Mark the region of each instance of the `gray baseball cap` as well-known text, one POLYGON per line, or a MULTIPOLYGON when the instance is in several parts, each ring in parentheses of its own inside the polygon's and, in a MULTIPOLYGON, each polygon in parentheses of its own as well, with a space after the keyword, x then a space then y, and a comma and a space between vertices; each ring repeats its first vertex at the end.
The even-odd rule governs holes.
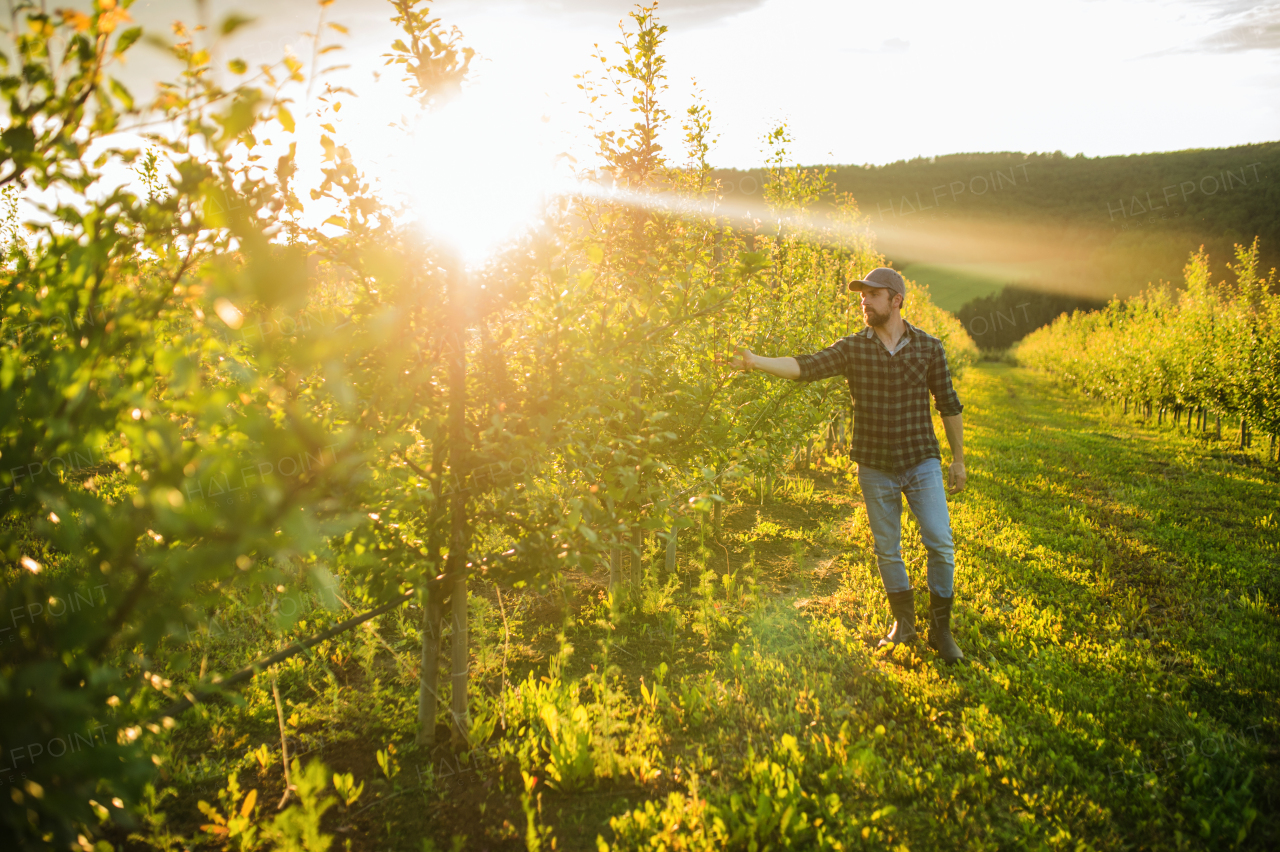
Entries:
POLYGON ((896 271, 887 267, 879 267, 868 273, 864 279, 849 282, 849 289, 863 291, 870 288, 886 289, 893 293, 901 295, 905 298, 905 283, 903 277, 896 271))

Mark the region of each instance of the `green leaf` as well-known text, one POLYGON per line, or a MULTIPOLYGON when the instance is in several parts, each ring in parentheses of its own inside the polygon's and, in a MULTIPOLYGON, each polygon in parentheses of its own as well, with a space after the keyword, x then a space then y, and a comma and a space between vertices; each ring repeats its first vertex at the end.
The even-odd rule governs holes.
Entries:
POLYGON ((245 798, 240 810, 241 817, 247 817, 253 809, 257 799, 257 790, 252 788, 245 798))
POLYGON ((143 27, 132 27, 122 32, 117 40, 116 45, 113 52, 115 56, 121 56, 143 35, 143 27))
POLYGON ((217 117, 224 129, 227 138, 233 138, 238 136, 251 128, 257 120, 257 108, 262 97, 259 91, 252 89, 241 90, 224 115, 217 117))
POLYGON ((7 390, 13 383, 19 371, 18 358, 11 355, 6 354, 0 366, 0 390, 7 390))
POLYGON ((220 28, 222 36, 227 36, 246 25, 253 23, 256 19, 237 14, 233 13, 224 18, 220 28))
POLYGON ((0 133, 0 143, 14 153, 29 153, 34 150, 35 142, 34 133, 30 127, 24 124, 20 124, 11 127, 0 133))
POLYGON ((247 71, 247 64, 244 60, 236 58, 227 63, 229 70, 238 75, 243 74, 247 71))
POLYGON ((112 77, 109 82, 109 86, 112 93, 120 100, 126 111, 132 111, 134 108, 134 98, 125 86, 117 79, 112 77))
POLYGON ((282 306, 286 312, 297 311, 305 301, 309 284, 307 252, 303 245, 272 246, 260 241, 262 235, 252 232, 252 226, 246 226, 237 233, 244 238, 246 246, 253 245, 246 252, 249 258, 247 280, 254 298, 268 306, 282 306))

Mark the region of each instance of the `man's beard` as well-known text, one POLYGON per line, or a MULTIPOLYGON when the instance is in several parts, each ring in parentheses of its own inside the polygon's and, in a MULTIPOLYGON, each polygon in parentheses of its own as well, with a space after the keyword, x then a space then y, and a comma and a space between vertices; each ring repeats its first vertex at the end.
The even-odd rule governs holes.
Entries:
POLYGON ((868 307, 864 307, 864 314, 867 325, 874 328, 884 327, 887 323, 890 317, 888 313, 878 313, 872 308, 868 307))

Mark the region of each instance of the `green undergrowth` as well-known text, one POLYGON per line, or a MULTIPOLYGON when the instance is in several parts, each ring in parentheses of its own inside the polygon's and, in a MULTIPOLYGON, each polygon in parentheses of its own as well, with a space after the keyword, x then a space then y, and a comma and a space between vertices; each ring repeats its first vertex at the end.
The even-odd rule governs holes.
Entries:
MULTIPOLYGON (((888 621, 864 512, 848 460, 835 455, 776 484, 771 496, 744 489, 728 510, 720 543, 706 524, 683 533, 676 573, 662 578, 660 542, 649 545, 650 568, 640 588, 613 601, 604 589, 606 574, 568 577, 546 596, 473 585, 471 749, 415 749, 418 614, 406 606, 280 667, 276 678, 295 777, 316 760, 332 778, 327 809, 295 807, 297 819, 318 819, 336 849, 1267 849, 1280 842, 1276 769, 1280 578, 1280 475, 1264 456, 1085 401, 1022 369, 984 363, 969 371, 959 389, 966 406, 968 489, 950 502, 957 549, 956 635, 968 660, 947 668, 927 649, 875 650, 888 621)), ((283 789, 279 726, 270 679, 261 674, 238 705, 204 705, 182 718, 163 763, 169 786, 157 795, 156 816, 128 845, 249 849, 282 832, 276 806, 283 789), (259 791, 240 822, 263 829, 247 841, 209 818, 239 815, 250 787, 259 791)), ((193 660, 225 672, 263 652, 279 638, 246 606, 189 641, 193 660)), ((298 602, 304 633, 344 616, 316 596, 298 602)), ((908 515, 903 548, 918 589, 923 587, 924 551, 908 515)), ((303 776, 316 803, 317 770, 303 776)))

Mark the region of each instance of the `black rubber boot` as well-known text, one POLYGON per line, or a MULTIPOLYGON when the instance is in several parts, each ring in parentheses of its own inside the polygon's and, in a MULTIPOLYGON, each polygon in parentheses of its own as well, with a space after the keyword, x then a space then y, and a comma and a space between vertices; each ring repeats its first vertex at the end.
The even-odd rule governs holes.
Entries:
POLYGON ((891 611, 895 619, 895 623, 887 636, 879 642, 879 646, 883 647, 898 643, 910 643, 915 641, 918 636, 915 625, 914 594, 912 588, 905 591, 887 594, 891 611))
POLYGON ((944 598, 930 592, 930 603, 928 645, 937 651, 945 662, 952 663, 965 658, 953 637, 950 629, 950 618, 954 597, 944 598))

